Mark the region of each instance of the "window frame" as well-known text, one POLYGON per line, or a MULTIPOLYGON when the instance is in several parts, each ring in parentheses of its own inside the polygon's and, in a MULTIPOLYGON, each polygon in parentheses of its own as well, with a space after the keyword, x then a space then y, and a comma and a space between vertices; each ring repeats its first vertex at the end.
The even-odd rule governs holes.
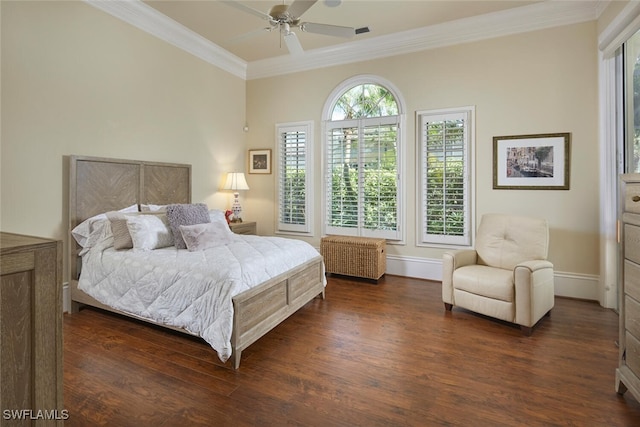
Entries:
POLYGON ((279 234, 313 236, 314 222, 314 206, 313 202, 315 197, 313 181, 314 175, 314 160, 313 156, 314 138, 314 121, 301 121, 299 122, 277 123, 275 127, 275 139, 276 143, 275 158, 275 163, 276 167, 274 167, 276 188, 275 234, 279 234), (281 182, 284 172, 282 166, 284 159, 283 147, 281 135, 286 132, 305 132, 304 154, 305 166, 305 225, 286 224, 280 221, 281 217, 283 202, 281 195, 281 182))
MULTIPOLYGON (((331 234, 370 237, 382 237, 387 239, 388 243, 395 244, 405 244, 406 236, 406 218, 405 199, 406 187, 405 183, 406 169, 405 155, 406 139, 404 130, 406 121, 405 109, 405 102, 397 88, 390 82, 378 76, 372 75, 358 75, 344 81, 336 87, 328 97, 323 108, 322 135, 321 151, 322 155, 322 202, 323 206, 322 213, 322 231, 324 235, 331 234), (396 161, 397 169, 397 229, 393 236, 379 234, 360 226, 348 232, 346 228, 337 229, 328 225, 330 204, 329 193, 327 182, 328 171, 327 152, 329 148, 328 134, 331 122, 354 122, 362 119, 339 121, 331 120, 333 108, 342 95, 352 88, 364 84, 373 84, 381 86, 388 90, 394 97, 398 107, 397 122, 397 157, 396 161)), ((375 121, 380 118, 371 118, 375 121)))
POLYGON ((475 226, 474 222, 475 214, 475 105, 462 107, 430 110, 416 111, 416 143, 417 147, 416 166, 417 175, 416 196, 416 246, 423 247, 464 248, 472 247, 475 237, 475 226), (442 234, 429 234, 426 229, 427 217, 427 207, 425 196, 427 191, 426 182, 426 144, 423 138, 423 123, 428 117, 453 119, 463 115, 465 124, 464 147, 465 154, 463 179, 465 193, 463 197, 465 202, 465 223, 463 236, 449 236, 442 234))

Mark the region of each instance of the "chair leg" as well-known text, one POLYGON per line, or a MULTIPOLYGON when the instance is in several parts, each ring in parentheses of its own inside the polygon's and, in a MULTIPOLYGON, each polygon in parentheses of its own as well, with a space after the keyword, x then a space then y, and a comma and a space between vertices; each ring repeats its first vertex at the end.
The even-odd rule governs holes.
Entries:
POLYGON ((452 311, 452 309, 453 305, 449 303, 444 303, 445 309, 447 311, 452 311))

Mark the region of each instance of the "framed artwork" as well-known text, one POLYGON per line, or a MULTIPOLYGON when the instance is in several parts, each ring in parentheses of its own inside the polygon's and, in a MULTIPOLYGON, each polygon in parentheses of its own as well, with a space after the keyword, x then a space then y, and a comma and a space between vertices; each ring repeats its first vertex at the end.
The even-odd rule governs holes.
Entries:
POLYGON ((570 133, 552 133, 550 134, 518 135, 514 136, 499 136, 493 138, 493 189, 569 190, 570 186, 570 133))
POLYGON ((249 150, 249 174, 271 174, 271 149, 257 149, 255 150, 249 150))

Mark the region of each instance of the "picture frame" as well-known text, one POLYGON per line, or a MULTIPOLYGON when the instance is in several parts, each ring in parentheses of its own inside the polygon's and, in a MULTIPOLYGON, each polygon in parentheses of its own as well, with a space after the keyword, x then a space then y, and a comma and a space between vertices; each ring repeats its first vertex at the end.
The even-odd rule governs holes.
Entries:
POLYGON ((493 138, 493 189, 559 190, 570 190, 570 155, 571 133, 548 133, 542 134, 503 136, 497 136, 493 138))
POLYGON ((271 149, 254 149, 249 151, 249 174, 271 174, 271 149))

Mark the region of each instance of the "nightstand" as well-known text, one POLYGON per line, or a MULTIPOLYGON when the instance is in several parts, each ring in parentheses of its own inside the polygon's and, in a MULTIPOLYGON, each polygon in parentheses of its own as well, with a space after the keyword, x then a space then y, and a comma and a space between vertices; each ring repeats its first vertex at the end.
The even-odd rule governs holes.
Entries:
POLYGON ((255 221, 248 222, 233 222, 229 224, 230 228, 234 233, 238 234, 253 235, 257 235, 257 227, 255 221))

